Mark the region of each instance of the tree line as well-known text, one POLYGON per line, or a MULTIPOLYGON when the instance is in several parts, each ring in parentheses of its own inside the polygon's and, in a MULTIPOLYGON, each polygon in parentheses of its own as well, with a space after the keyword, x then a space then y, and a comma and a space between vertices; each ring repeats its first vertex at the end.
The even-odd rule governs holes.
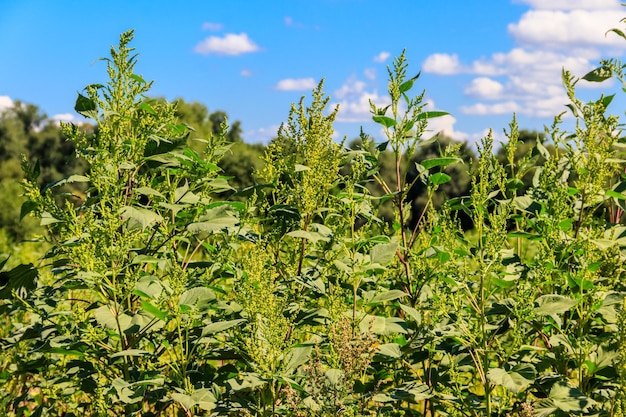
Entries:
MULTIPOLYGON (((23 157, 31 164, 37 163, 40 168, 40 179, 42 186, 74 174, 84 174, 88 168, 84 162, 74 156, 74 144, 66 139, 58 122, 48 117, 37 105, 16 101, 13 106, 0 112, 0 226, 12 241, 19 241, 37 231, 37 226, 31 218, 20 219, 21 191, 19 183, 23 175, 20 165, 23 157)), ((176 115, 181 122, 193 128, 192 133, 187 137, 188 145, 201 153, 206 145, 201 139, 220 134, 223 125, 228 125, 225 136, 230 148, 218 165, 235 190, 225 192, 222 198, 229 198, 234 193, 256 185, 258 180, 254 174, 262 169, 264 163, 262 159, 266 146, 260 143, 247 143, 243 140, 241 121, 229 122, 227 113, 220 110, 211 112, 205 104, 176 99, 176 115)), ((443 135, 438 135, 432 140, 425 141, 410 158, 415 163, 438 156, 445 147, 457 147, 464 156, 463 164, 455 164, 445 169, 452 180, 441 185, 433 199, 433 205, 440 206, 445 199, 468 196, 471 188, 470 174, 477 157, 471 146, 466 142, 460 142, 443 135)), ((427 186, 421 181, 416 181, 407 198, 411 202, 413 222, 423 213, 427 200, 427 186)), ((514 157, 516 163, 532 152, 538 138, 543 140, 545 133, 521 129, 519 133, 520 146, 516 150, 514 157)), ((381 153, 381 177, 387 181, 391 180, 395 174, 393 154, 384 149, 381 153)), ((392 206, 381 198, 378 215, 388 221, 393 218, 392 206)), ((379 184, 372 181, 366 186, 373 195, 383 198, 385 191, 379 184)), ((521 191, 529 187, 532 182, 533 172, 524 175, 521 191)), ((357 149, 366 138, 354 138, 346 146, 351 149, 357 149)), ((503 162, 507 161, 506 149, 502 147, 497 150, 497 159, 503 162)), ((415 169, 403 173, 410 182, 419 174, 415 169)), ((84 122, 80 128, 93 133, 94 126, 84 122)), ((471 228, 471 223, 462 219, 463 228, 471 228)), ((80 188, 71 191, 80 193, 80 188)))

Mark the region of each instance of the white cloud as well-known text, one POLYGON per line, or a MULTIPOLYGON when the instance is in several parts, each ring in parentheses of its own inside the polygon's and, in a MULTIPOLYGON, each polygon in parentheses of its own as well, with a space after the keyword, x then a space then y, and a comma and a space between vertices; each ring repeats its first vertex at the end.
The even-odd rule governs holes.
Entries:
POLYGON ((472 82, 465 88, 464 93, 469 96, 480 99, 492 99, 499 98, 504 90, 504 86, 499 82, 487 77, 480 77, 472 80, 472 82))
POLYGON ((81 120, 74 114, 70 113, 63 113, 61 114, 56 114, 51 117, 51 119, 57 122, 63 121, 64 122, 80 123, 81 120))
POLYGON ((342 99, 351 98, 357 96, 365 90, 366 83, 355 78, 353 76, 347 81, 338 89, 334 91, 334 97, 338 99, 342 99))
POLYGON ((245 131, 243 135, 247 143, 262 143, 267 144, 272 139, 276 137, 279 129, 280 125, 271 125, 271 126, 254 129, 245 131))
POLYGON ((441 75, 450 75, 457 74, 463 71, 457 54, 436 53, 427 57, 422 66, 423 71, 441 75))
POLYGON ((205 22, 202 24, 202 28, 203 30, 214 31, 221 31, 224 25, 220 23, 209 22, 205 22))
POLYGON ((508 114, 512 114, 514 112, 519 112, 520 108, 519 104, 514 101, 508 101, 491 104, 477 103, 472 105, 460 107, 461 112, 465 114, 478 115, 508 114))
POLYGON ((366 68, 363 72, 364 76, 368 79, 371 80, 375 80, 376 76, 376 70, 373 68, 366 68))
POLYGON ((194 52, 204 55, 214 54, 219 55, 229 55, 233 56, 258 51, 260 48, 250 39, 246 33, 235 34, 227 34, 223 37, 211 36, 198 43, 194 48, 194 52))
POLYGON ((249 77, 253 75, 252 71, 251 71, 247 69, 243 69, 240 71, 240 75, 244 77, 249 77))
POLYGON ((617 0, 541 0, 516 0, 513 2, 527 4, 536 9, 563 10, 572 10, 577 9, 592 10, 615 9, 620 9, 620 2, 617 0))
MULTIPOLYGON (((508 33, 516 45, 512 49, 465 62, 455 53, 436 53, 427 57, 422 66, 423 71, 441 75, 473 74, 477 76, 465 85, 463 90, 466 96, 475 100, 460 108, 463 113, 475 115, 504 114, 515 112, 532 117, 551 117, 563 111, 568 102, 561 80, 562 69, 566 69, 576 76, 582 76, 595 67, 601 58, 607 56, 621 56, 626 48, 626 42, 615 34, 606 32, 611 28, 620 26, 623 13, 619 0, 512 0, 530 6, 530 10, 522 14, 517 21, 508 24, 508 33)), ((577 88, 600 88, 599 84, 579 82, 577 88)))
POLYGON ((13 107, 14 103, 12 99, 8 96, 0 96, 0 113, 8 108, 9 108, 13 107))
POLYGON ((608 46, 624 48, 625 44, 623 39, 613 34, 605 35, 607 31, 616 25, 622 17, 622 10, 586 10, 576 9, 571 11, 557 10, 530 10, 523 15, 518 23, 508 24, 508 31, 515 40, 523 44, 539 45, 543 48, 548 47, 553 48, 601 46, 608 46))
POLYGON ((275 87, 275 89, 282 91, 296 91, 311 90, 315 88, 317 84, 314 78, 302 78, 298 79, 288 78, 279 81, 275 87))
POLYGON ((383 51, 381 52, 373 58, 374 62, 380 63, 384 63, 390 56, 390 53, 386 51, 383 51))
POLYGON ((339 122, 362 123, 371 121, 371 113, 370 100, 378 107, 383 107, 391 103, 388 96, 381 96, 375 91, 371 92, 363 91, 357 96, 351 99, 345 99, 331 104, 330 108, 333 108, 339 104, 339 111, 337 117, 337 121, 339 122))

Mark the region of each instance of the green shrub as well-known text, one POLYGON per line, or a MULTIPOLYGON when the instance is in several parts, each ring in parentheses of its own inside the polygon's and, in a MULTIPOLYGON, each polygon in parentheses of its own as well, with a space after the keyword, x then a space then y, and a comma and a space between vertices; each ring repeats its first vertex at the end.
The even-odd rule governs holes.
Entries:
MULTIPOLYGON (((579 124, 574 133, 560 131, 560 116, 530 154, 542 156, 513 166, 520 136, 514 119, 507 134, 506 160, 494 156, 492 135, 483 137, 472 165, 470 193, 443 201, 439 190, 452 179, 450 173, 464 162, 459 146, 450 146, 416 161, 410 157, 429 145, 421 139, 430 119, 446 113, 425 111, 424 94, 410 96, 418 77, 408 78, 405 55, 398 56, 389 71, 390 107, 372 107, 373 120, 381 125, 388 140, 372 145, 365 134, 360 149, 346 149, 332 140, 335 109, 328 112, 322 83, 314 90, 311 102, 294 105, 276 140, 266 149, 260 183, 235 196, 238 201, 217 201, 214 196, 232 189, 217 165, 230 146, 225 129, 207 138, 206 153, 199 154, 185 144, 190 130, 175 119, 176 106, 146 97, 151 84, 133 72, 132 32, 126 32, 108 62, 109 83, 89 85, 76 101, 76 110, 98 125, 91 133, 66 123, 62 130, 89 166, 88 175, 73 175, 39 190, 37 167, 24 163, 27 201, 21 210, 39 218, 48 231, 50 249, 41 268, 23 264, 0 273, 2 308, 11 319, 2 334, 0 402, 9 415, 71 416, 318 415, 513 416, 623 416, 624 354, 624 272, 626 228, 618 223, 624 206, 623 145, 618 133, 618 119, 605 113, 610 97, 583 104, 575 95, 576 78, 565 71, 563 79, 579 124), (61 187, 78 183, 87 186, 86 197, 77 203, 61 187), (420 215, 411 217, 415 184, 425 191, 420 215), (380 175, 382 160, 392 154, 393 181, 380 175), (382 203, 392 207, 391 222, 381 220, 376 214, 382 203), (471 234, 461 231, 460 213, 474 225, 471 234), (372 196, 367 185, 375 180, 385 195, 372 196), (534 176, 530 188, 520 180, 532 171, 534 176)), ((620 78, 622 66, 611 60, 584 79, 620 78)))

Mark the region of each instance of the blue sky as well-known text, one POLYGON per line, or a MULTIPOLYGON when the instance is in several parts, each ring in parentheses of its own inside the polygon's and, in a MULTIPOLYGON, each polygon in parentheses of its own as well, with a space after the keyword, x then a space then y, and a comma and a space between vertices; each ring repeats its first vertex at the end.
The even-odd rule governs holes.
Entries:
MULTIPOLYGON (((85 85, 106 81, 105 64, 96 59, 107 56, 110 47, 117 44, 120 32, 135 28, 134 46, 140 54, 137 72, 155 83, 151 95, 202 102, 212 111, 224 109, 232 120, 241 120, 246 142, 267 142, 288 115, 290 104, 307 95, 323 76, 332 103, 341 106, 335 128, 338 137, 357 137, 360 127, 381 140, 381 131, 370 122, 368 100, 386 104, 387 67, 405 48, 411 74, 422 73, 415 89, 426 89, 426 97, 432 107, 452 114, 433 122, 431 128, 461 140, 476 141, 491 127, 499 138, 516 111, 521 128, 541 129, 565 108, 566 100, 560 81, 563 66, 581 77, 605 57, 621 57, 626 49, 626 41, 606 32, 611 27, 624 27, 620 20, 626 15, 618 0, 450 0, 441 2, 378 0, 238 0, 173 2, 169 1, 64 1, 0 0, 0 108, 10 106, 16 100, 36 104, 51 118, 80 120, 73 110, 76 95, 85 85)), ((590 85, 581 82, 580 95, 591 98, 616 90, 615 84, 590 85)), ((612 110, 621 115, 624 101, 618 100, 612 110)))

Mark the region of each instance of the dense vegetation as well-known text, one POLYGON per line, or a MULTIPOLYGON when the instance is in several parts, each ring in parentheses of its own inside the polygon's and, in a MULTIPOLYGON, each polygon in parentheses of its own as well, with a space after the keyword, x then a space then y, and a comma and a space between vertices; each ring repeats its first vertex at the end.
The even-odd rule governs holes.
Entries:
MULTIPOLYGON (((52 131, 49 149, 74 150, 77 158, 67 166, 48 165, 40 158, 23 159, 22 186, 26 197, 18 216, 40 219, 42 258, 32 262, 18 250, 19 265, 3 261, 0 276, 0 308, 4 322, 0 329, 0 405, 9 416, 172 416, 231 415, 600 416, 623 416, 626 411, 626 314, 623 309, 626 229, 622 224, 626 188, 619 118, 606 114, 612 95, 584 104, 575 95, 576 77, 564 70, 563 79, 578 124, 573 132, 561 131, 561 115, 543 135, 521 135, 513 118, 501 151, 495 152, 491 134, 482 139, 475 156, 464 146, 443 138, 422 141, 428 120, 446 113, 425 111, 424 94, 412 95, 418 77, 410 78, 404 54, 396 58, 389 72, 390 107, 372 107, 373 120, 383 127, 388 140, 376 144, 365 134, 347 147, 332 140, 335 109, 327 109, 328 98, 319 84, 309 101, 294 105, 275 139, 265 148, 241 144, 236 123, 230 129, 223 113, 211 119, 206 109, 149 97, 150 84, 137 74, 128 31, 108 61, 108 83, 89 85, 76 101, 76 108, 92 125, 62 124, 59 134, 52 125, 34 130, 22 120, 21 131, 34 140, 24 149, 36 153, 33 144, 52 131), (234 158, 241 152, 262 154, 261 160, 243 169, 234 158), (180 119, 201 124, 195 132, 180 119)), ((612 59, 584 77, 587 81, 624 80, 623 65, 612 59)), ((11 121, 23 119, 3 115, 0 131, 11 121)), ((18 226, 10 239, 21 238, 18 226)))

